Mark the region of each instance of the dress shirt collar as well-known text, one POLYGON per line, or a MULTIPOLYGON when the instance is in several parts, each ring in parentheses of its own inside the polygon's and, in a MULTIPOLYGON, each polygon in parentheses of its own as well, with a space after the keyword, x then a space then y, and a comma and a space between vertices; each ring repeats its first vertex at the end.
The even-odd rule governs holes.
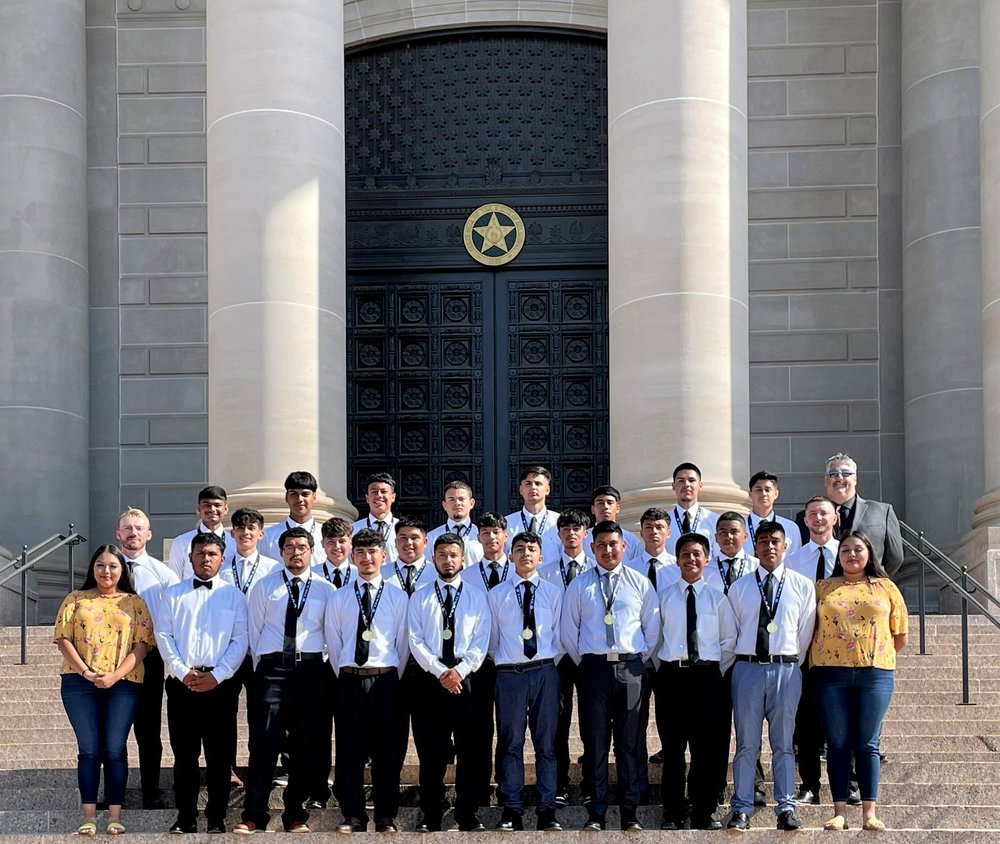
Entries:
POLYGON ((696 501, 691 507, 685 510, 678 505, 676 505, 677 511, 683 520, 683 513, 688 513, 692 521, 696 518, 701 508, 700 503, 696 501))
POLYGON ((293 577, 298 577, 303 583, 309 580, 312 575, 312 568, 307 568, 302 574, 295 574, 288 569, 287 566, 283 566, 283 573, 287 576, 289 583, 293 577))
POLYGON ((196 575, 193 576, 192 581, 195 582, 202 582, 211 584, 211 589, 217 588, 219 584, 225 582, 221 579, 219 571, 215 576, 203 581, 196 575))
POLYGON ((785 572, 784 561, 780 562, 771 573, 766 568, 762 563, 757 570, 762 583, 766 576, 770 573, 774 581, 780 581, 785 572))
POLYGON ((609 571, 599 564, 595 568, 599 576, 604 577, 602 576, 608 575, 617 576, 623 573, 625 567, 623 561, 614 568, 609 571))
POLYGON ((459 574, 450 582, 446 582, 439 577, 436 578, 436 582, 443 595, 445 587, 450 586, 457 590, 462 583, 461 574, 459 574))
POLYGON ((841 504, 835 504, 838 514, 841 507, 845 507, 848 511, 852 511, 855 507, 857 499, 857 495, 856 494, 849 499, 841 504))
POLYGON ((410 563, 407 563, 400 559, 396 561, 400 569, 405 572, 406 567, 412 567, 415 573, 423 568, 423 566, 427 564, 426 558, 421 556, 410 563))
POLYGON ((737 563, 747 559, 747 555, 742 547, 741 547, 737 554, 730 558, 720 550, 716 557, 716 562, 724 562, 729 559, 733 559, 737 563))
POLYGON ((575 561, 581 567, 586 564, 586 554, 582 549, 579 554, 574 557, 569 556, 564 550, 562 553, 562 559, 565 564, 568 564, 575 561))
POLYGON ((126 560, 134 566, 141 566, 149 564, 151 558, 145 548, 136 556, 131 558, 123 549, 122 553, 126 560))
POLYGON ((805 547, 807 550, 812 552, 812 556, 816 557, 816 551, 821 547, 831 552, 835 557, 839 545, 838 541, 832 537, 829 541, 822 545, 817 544, 814 540, 810 539, 805 547))
POLYGON ((668 564, 672 562, 669 558, 669 555, 665 548, 658 554, 654 555, 650 553, 644 548, 643 552, 644 556, 641 558, 648 567, 649 559, 654 559, 663 564, 668 564))
POLYGON ((371 530, 375 527, 376 522, 380 521, 387 525, 391 525, 394 521, 394 518, 390 509, 382 518, 376 517, 373 513, 369 513, 366 523, 371 530))
POLYGON ((221 523, 215 530, 211 529, 201 522, 200 521, 196 529, 196 533, 214 533, 222 538, 226 532, 223 524, 221 523))
POLYGON ((316 522, 314 517, 312 517, 306 522, 302 523, 298 523, 289 516, 285 520, 286 527, 289 529, 300 528, 304 529, 311 533, 314 531, 316 522))
POLYGON ((355 584, 360 592, 362 591, 366 582, 371 584, 371 592, 376 594, 383 583, 383 579, 380 573, 376 572, 375 576, 368 581, 366 581, 360 576, 356 579, 355 584))
POLYGON ((480 562, 484 570, 488 570, 492 563, 496 562, 501 568, 508 562, 508 558, 506 554, 502 554, 495 562, 484 557, 480 562))
POLYGON ((682 594, 686 595, 688 585, 693 585, 696 596, 699 596, 704 588, 706 588, 706 583, 704 577, 702 576, 692 584, 690 584, 681 577, 676 583, 676 587, 682 594))
POLYGON ((350 563, 346 559, 339 564, 337 564, 327 559, 324 562, 331 574, 339 570, 342 576, 347 576, 350 570, 350 563))
POLYGON ((531 518, 536 518, 539 525, 547 519, 547 507, 543 506, 541 510, 536 514, 529 513, 526 508, 522 507, 521 511, 521 515, 526 524, 530 524, 531 518))
POLYGON ((752 518, 755 519, 758 523, 764 521, 774 521, 775 517, 772 509, 768 514, 762 516, 753 511, 748 515, 752 518))
POLYGON ((516 586, 524 582, 530 582, 533 586, 537 586, 540 581, 540 578, 537 569, 527 578, 523 578, 515 572, 513 580, 514 585, 516 586))
POLYGON ((259 559, 260 553, 256 548, 250 557, 245 557, 237 551, 235 557, 236 562, 240 565, 245 564, 252 564, 255 560, 259 559))
POLYGON ((458 529, 465 531, 471 530, 472 525, 469 519, 459 522, 453 520, 449 518, 446 523, 446 532, 453 533, 457 532, 458 529))

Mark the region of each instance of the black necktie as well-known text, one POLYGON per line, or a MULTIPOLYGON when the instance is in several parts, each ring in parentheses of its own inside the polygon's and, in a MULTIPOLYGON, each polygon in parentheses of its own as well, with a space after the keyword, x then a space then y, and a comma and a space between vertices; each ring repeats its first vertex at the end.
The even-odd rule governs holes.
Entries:
POLYGON ((537 517, 532 515, 529 525, 529 531, 537 534, 537 517))
POLYGON ((686 534, 691 532, 691 524, 690 515, 686 510, 684 516, 682 523, 682 533, 686 534))
POLYGON ((824 549, 821 547, 819 548, 816 571, 816 580, 817 582, 825 578, 826 574, 825 573, 826 566, 824 553, 824 549))
POLYGON ((535 626, 535 616, 532 604, 532 599, 534 587, 532 583, 528 581, 523 581, 524 593, 522 606, 523 614, 523 629, 532 631, 531 637, 522 639, 525 656, 530 660, 537 654, 537 636, 535 626))
POLYGON ((343 574, 339 568, 335 568, 333 578, 333 585, 338 589, 342 588, 343 584, 343 574))
POLYGON ((650 558, 648 565, 648 578, 655 592, 657 588, 656 558, 650 558))
POLYGON ((282 665, 284 669, 291 670, 295 668, 297 623, 298 617, 297 605, 299 601, 299 587, 301 582, 299 577, 292 577, 290 584, 291 595, 286 607, 282 655, 282 665))
POLYGON ((727 587, 731 586, 733 578, 735 558, 730 558, 725 561, 727 564, 727 568, 726 572, 725 581, 727 587))
POLYGON ((766 626, 770 623, 768 607, 772 605, 773 599, 773 582, 772 577, 769 572, 764 579, 764 592, 766 600, 762 597, 758 619, 756 642, 756 657, 764 658, 769 656, 769 633, 766 626))
POLYGON ((368 629, 371 618, 371 583, 365 582, 359 610, 356 635, 355 656, 355 662, 358 666, 362 666, 369 660, 369 643, 363 635, 368 629))
POLYGON ((850 522, 851 510, 845 505, 840 505, 838 508, 838 513, 839 519, 837 527, 837 534, 838 538, 842 538, 847 535, 851 527, 850 522))
POLYGON ((570 560, 566 572, 566 585, 568 586, 577 575, 579 572, 579 563, 575 560, 570 560))
POLYGON ((488 588, 491 590, 500 584, 499 569, 499 563, 495 561, 489 563, 491 570, 488 580, 488 588))
POLYGON ((411 596, 413 592, 413 582, 412 580, 414 565, 410 564, 406 564, 404 567, 406 572, 404 588, 408 596, 411 596))
POLYGON ((687 588, 686 610, 687 632, 686 636, 687 640, 688 658, 691 662, 699 660, 697 629, 696 595, 693 585, 689 584, 687 588))
POLYGON ((382 535, 384 539, 387 535, 386 527, 386 523, 382 521, 376 520, 375 524, 381 535, 382 535))
POLYGON ((450 668, 455 666, 457 662, 455 654, 455 627, 454 618, 451 613, 453 605, 453 593, 451 585, 446 585, 445 590, 445 594, 444 605, 442 609, 445 621, 444 628, 450 632, 450 636, 443 638, 442 655, 442 660, 443 664, 450 668))
POLYGON ((210 590, 214 587, 211 581, 204 581, 194 578, 193 581, 195 590, 196 588, 203 587, 210 590))

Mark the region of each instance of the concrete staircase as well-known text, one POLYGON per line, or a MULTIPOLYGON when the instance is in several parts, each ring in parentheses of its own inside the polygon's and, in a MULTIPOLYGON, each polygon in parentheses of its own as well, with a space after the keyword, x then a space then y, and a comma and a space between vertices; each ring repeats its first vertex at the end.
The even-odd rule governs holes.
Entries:
MULTIPOLYGON (((961 652, 959 619, 954 616, 930 616, 927 629, 928 655, 917 654, 917 619, 913 620, 911 644, 900 658, 894 699, 884 728, 882 746, 890 761, 883 767, 879 814, 891 828, 883 837, 895 841, 1000 842, 1000 632, 978 617, 970 619, 972 706, 961 706, 961 652)), ((63 836, 80 822, 75 771, 76 743, 59 698, 58 654, 51 642, 50 627, 29 629, 29 665, 19 666, 19 631, 15 628, 0 628, 0 833, 9 838, 63 836)), ((130 837, 164 840, 175 811, 145 811, 139 810, 138 773, 133 767, 124 818, 130 837)), ((411 744, 403 772, 403 806, 399 818, 402 830, 411 829, 416 817, 417 760, 411 744)), ((795 834, 797 838, 826 836, 819 827, 832 814, 828 791, 823 787, 824 806, 800 806, 799 813, 808 829, 795 834)), ((645 806, 639 816, 649 832, 627 834, 683 836, 688 840, 711 834, 694 831, 659 833, 660 806, 645 806)), ((775 835, 773 806, 756 812, 747 838, 772 840, 775 835)), ((577 838, 586 810, 577 804, 558 812, 567 833, 549 833, 549 837, 577 838)), ((311 813, 312 837, 331 835, 341 816, 336 807, 311 813)), ((171 794, 171 759, 164 719, 163 795, 169 806, 171 794)), ((243 792, 233 790, 229 824, 237 822, 243 792)), ((245 765, 247 752, 245 719, 241 713, 239 759, 245 765)), ((482 817, 487 826, 495 824, 500 810, 493 808, 482 817)), ((618 818, 609 811, 609 831, 602 837, 626 835, 612 831, 618 818)), ((856 828, 861 810, 851 808, 848 821, 856 828)), ((650 751, 660 746, 651 726, 650 751)), ((649 766, 652 782, 658 781, 658 765, 649 766)), ((272 796, 272 806, 280 808, 280 788, 272 796)), ((130 758, 137 761, 137 749, 130 739, 130 758)), ((570 752, 577 756, 581 746, 577 737, 570 752)))

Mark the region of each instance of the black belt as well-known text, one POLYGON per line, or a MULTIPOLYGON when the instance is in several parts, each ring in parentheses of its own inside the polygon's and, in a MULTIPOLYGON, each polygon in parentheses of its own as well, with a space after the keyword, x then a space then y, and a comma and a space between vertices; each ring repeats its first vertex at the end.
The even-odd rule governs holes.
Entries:
POLYGON ((661 663, 662 667, 671 667, 684 668, 710 666, 718 667, 720 665, 719 661, 711 660, 704 660, 700 659, 696 660, 681 659, 677 660, 665 661, 661 663))
POLYGON ((764 664, 781 663, 798 663, 799 659, 798 655, 771 655, 764 657, 759 657, 755 655, 744 654, 736 655, 736 661, 764 664))
POLYGON ((192 670, 198 671, 204 673, 211 672, 214 668, 214 666, 192 666, 192 670))
POLYGON ((497 664, 497 672, 509 672, 522 673, 527 670, 540 667, 549 666, 554 666, 555 662, 553 658, 543 658, 545 659, 527 661, 522 663, 517 663, 497 664))
POLYGON ((396 667, 378 667, 364 668, 352 666, 342 666, 339 671, 342 673, 364 677, 376 676, 386 674, 397 670, 396 667))
MULTIPOLYGON (((295 657, 295 662, 315 660, 322 660, 323 656, 323 652, 296 652, 295 657)), ((280 663, 284 660, 284 654, 280 652, 264 654, 259 657, 259 662, 280 663)))
POLYGON ((581 658, 584 659, 591 658, 608 662, 627 662, 642 661, 643 657, 640 653, 624 653, 612 652, 599 654, 593 653, 583 654, 581 658))

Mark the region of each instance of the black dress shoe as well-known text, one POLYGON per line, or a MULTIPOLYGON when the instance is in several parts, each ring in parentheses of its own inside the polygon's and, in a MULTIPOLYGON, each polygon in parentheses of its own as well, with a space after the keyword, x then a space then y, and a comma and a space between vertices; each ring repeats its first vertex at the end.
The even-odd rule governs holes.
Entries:
POLYGON ((859 788, 855 786, 851 786, 849 789, 846 801, 848 805, 856 806, 862 803, 859 788))
POLYGON ((499 821, 495 828, 499 831, 505 831, 509 832, 518 831, 524 831, 522 816, 515 812, 505 809, 502 813, 499 821))
POLYGON ((393 818, 381 818, 376 821, 375 830, 376 832, 393 834, 398 832, 398 827, 393 818))
POLYGON ((197 833, 197 825, 196 821, 178 817, 169 829, 169 834, 192 834, 197 833))
POLYGON ((787 810, 778 814, 777 821, 777 829, 788 831, 797 830, 801 828, 801 823, 793 810, 787 810))
POLYGON ((649 756, 649 763, 654 764, 663 764, 663 751, 662 749, 649 756))
POLYGON ((749 819, 746 813, 740 812, 733 812, 726 826, 728 829, 744 831, 750 828, 749 819))
POLYGON ((557 819, 554 811, 550 810, 543 810, 538 813, 536 828, 540 831, 561 831, 562 827, 557 819))
POLYGON ((352 817, 349 818, 345 817, 341 823, 336 828, 336 832, 343 834, 347 834, 359 832, 364 832, 366 829, 366 824, 362 824, 360 819, 352 817))
POLYGON ((796 802, 800 804, 804 804, 819 805, 821 801, 819 796, 818 789, 814 789, 803 787, 796 796, 796 802))
POLYGON ((621 819, 621 829, 624 831, 641 831, 643 828, 634 814, 624 814, 621 819))
POLYGON ((755 787, 754 794, 754 807, 765 807, 767 804, 767 799, 766 794, 763 789, 755 787))
POLYGON ((704 818, 693 817, 691 821, 691 828, 693 829, 709 831, 721 830, 723 827, 722 823, 718 820, 711 816, 704 818))
POLYGON ((225 822, 223 821, 214 822, 210 821, 207 827, 207 834, 226 834, 227 831, 225 822))
POLYGON ((582 828, 585 831, 601 831, 605 830, 606 826, 605 818, 595 815, 590 815, 582 828))
POLYGON ((660 824, 660 830, 665 831, 674 831, 683 829, 683 824, 673 819, 664 818, 660 824))
POLYGON ((166 808, 164 801, 158 796, 155 797, 143 798, 142 805, 143 810, 162 810, 166 808))
POLYGON ((563 788, 565 789, 558 790, 555 797, 555 802, 557 806, 569 806, 569 792, 568 788, 563 788))
POLYGON ((323 809, 327 808, 327 802, 314 799, 309 799, 305 804, 306 809, 323 809))
POLYGON ((440 832, 442 827, 441 817, 434 817, 423 815, 418 820, 414 828, 414 832, 423 833, 440 832))
POLYGON ((458 829, 462 832, 476 832, 485 831, 486 827, 482 823, 476 815, 473 815, 458 821, 458 829))

